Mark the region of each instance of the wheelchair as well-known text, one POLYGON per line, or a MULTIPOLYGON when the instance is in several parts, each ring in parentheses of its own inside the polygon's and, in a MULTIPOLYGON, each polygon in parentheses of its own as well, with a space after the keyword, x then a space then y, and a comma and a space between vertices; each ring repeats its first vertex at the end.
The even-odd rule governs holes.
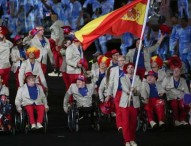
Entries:
POLYGON ((5 95, 1 95, 0 98, 0 114, 1 126, 2 126, 0 130, 1 132, 10 133, 13 135, 15 135, 15 126, 13 120, 14 115, 12 111, 12 103, 11 105, 8 101, 7 103, 7 96, 5 95))
MULTIPOLYGON (((144 109, 145 105, 143 101, 145 99, 141 98, 141 105, 138 113, 137 122, 138 123, 137 126, 137 131, 142 130, 140 131, 146 132, 147 132, 147 131, 152 129, 148 120, 148 118, 146 110, 144 109)), ((166 99, 166 96, 164 96, 160 98, 164 100, 164 108, 165 120, 164 118, 165 127, 164 127, 165 129, 171 126, 173 122, 173 118, 172 111, 169 106, 169 104, 166 99)), ((155 112, 154 114, 154 118, 157 119, 155 112)))
MULTIPOLYGON (((15 121, 15 127, 16 131, 23 132, 26 134, 28 134, 28 132, 32 130, 31 127, 31 125, 29 121, 29 116, 24 108, 22 108, 22 112, 21 114, 19 113, 18 112, 15 116, 14 123, 15 121)), ((46 112, 44 112, 43 123, 42 122, 43 127, 43 129, 42 127, 44 133, 46 134, 47 133, 48 121, 48 117, 46 112)), ((34 113, 35 119, 37 116, 37 114, 35 110, 34 113)))
POLYGON ((77 107, 77 103, 76 100, 73 100, 68 109, 67 119, 68 121, 68 127, 70 131, 75 132, 73 131, 78 132, 79 130, 79 121, 83 119, 89 118, 91 119, 92 129, 93 127, 96 131, 100 131, 101 129, 100 123, 101 117, 101 113, 99 109, 98 103, 94 100, 94 96, 92 99, 92 106, 88 107, 77 107))

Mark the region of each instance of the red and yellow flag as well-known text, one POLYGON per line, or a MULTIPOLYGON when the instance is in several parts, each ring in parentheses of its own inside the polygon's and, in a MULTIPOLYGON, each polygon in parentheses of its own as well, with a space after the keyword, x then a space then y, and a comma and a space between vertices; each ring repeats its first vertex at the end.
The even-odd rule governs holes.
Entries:
POLYGON ((116 36, 118 36, 126 32, 130 32, 136 36, 139 37, 141 36, 142 26, 143 28, 144 19, 146 11, 147 0, 136 0, 118 9, 100 17, 93 20, 87 24, 82 28, 78 31, 75 32, 75 36, 82 44, 85 51, 91 44, 95 39, 105 34, 110 34, 116 36))

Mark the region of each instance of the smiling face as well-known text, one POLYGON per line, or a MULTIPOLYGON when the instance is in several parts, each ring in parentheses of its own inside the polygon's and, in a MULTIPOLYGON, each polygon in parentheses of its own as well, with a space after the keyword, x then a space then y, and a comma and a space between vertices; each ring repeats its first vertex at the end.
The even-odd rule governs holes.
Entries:
POLYGON ((78 80, 77 79, 76 84, 78 88, 83 88, 85 86, 85 82, 81 80, 78 80))
POLYGON ((35 80, 36 80, 35 76, 31 75, 32 76, 28 76, 26 79, 28 85, 30 86, 34 86, 35 84, 35 80))
POLYGON ((34 52, 30 52, 28 58, 30 59, 34 59, 35 57, 35 56, 34 52))

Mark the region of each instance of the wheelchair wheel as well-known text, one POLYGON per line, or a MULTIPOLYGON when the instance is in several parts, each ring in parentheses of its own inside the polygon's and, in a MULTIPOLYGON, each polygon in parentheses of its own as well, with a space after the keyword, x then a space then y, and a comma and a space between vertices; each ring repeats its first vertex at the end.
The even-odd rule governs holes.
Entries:
POLYGON ((71 105, 71 106, 68 112, 68 126, 70 130, 70 131, 74 131, 78 132, 79 131, 78 118, 79 117, 77 111, 77 109, 75 105, 71 105))
POLYGON ((137 119, 137 126, 136 131, 140 131, 140 130, 143 125, 141 120, 138 114, 137 119))
POLYGON ((15 135, 16 131, 14 124, 11 124, 11 130, 10 131, 13 136, 15 135))
POLYGON ((143 128, 143 132, 147 132, 148 130, 148 124, 147 123, 143 123, 142 130, 143 128))
POLYGON ((97 132, 101 131, 101 128, 100 123, 96 123, 95 128, 95 129, 97 132))
POLYGON ((45 135, 47 132, 48 121, 48 117, 46 112, 45 112, 43 121, 43 125, 44 129, 43 128, 45 135))
POLYGON ((22 129, 22 121, 21 117, 23 117, 19 114, 17 114, 14 116, 15 130, 17 131, 21 131, 22 129))
POLYGON ((147 111, 144 111, 143 116, 143 122, 142 120, 143 124, 142 122, 142 128, 143 132, 147 132, 149 128, 149 124, 148 119, 146 112, 147 111))
POLYGON ((21 115, 19 116, 21 116, 22 126, 22 131, 26 134, 28 134, 28 132, 30 128, 29 118, 25 110, 23 110, 21 115))

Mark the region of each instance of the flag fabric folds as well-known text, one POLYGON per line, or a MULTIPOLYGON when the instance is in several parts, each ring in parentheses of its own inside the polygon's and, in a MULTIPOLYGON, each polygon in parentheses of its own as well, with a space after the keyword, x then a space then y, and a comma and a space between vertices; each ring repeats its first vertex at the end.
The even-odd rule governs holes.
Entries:
POLYGON ((147 0, 136 0, 118 9, 107 14, 97 18, 93 20, 87 24, 78 31, 75 32, 75 36, 82 44, 85 51, 91 44, 94 40, 101 36, 106 34, 110 34, 116 36, 118 36, 126 32, 130 32, 131 33, 137 37, 140 37, 144 21, 144 19, 146 11, 147 0))

